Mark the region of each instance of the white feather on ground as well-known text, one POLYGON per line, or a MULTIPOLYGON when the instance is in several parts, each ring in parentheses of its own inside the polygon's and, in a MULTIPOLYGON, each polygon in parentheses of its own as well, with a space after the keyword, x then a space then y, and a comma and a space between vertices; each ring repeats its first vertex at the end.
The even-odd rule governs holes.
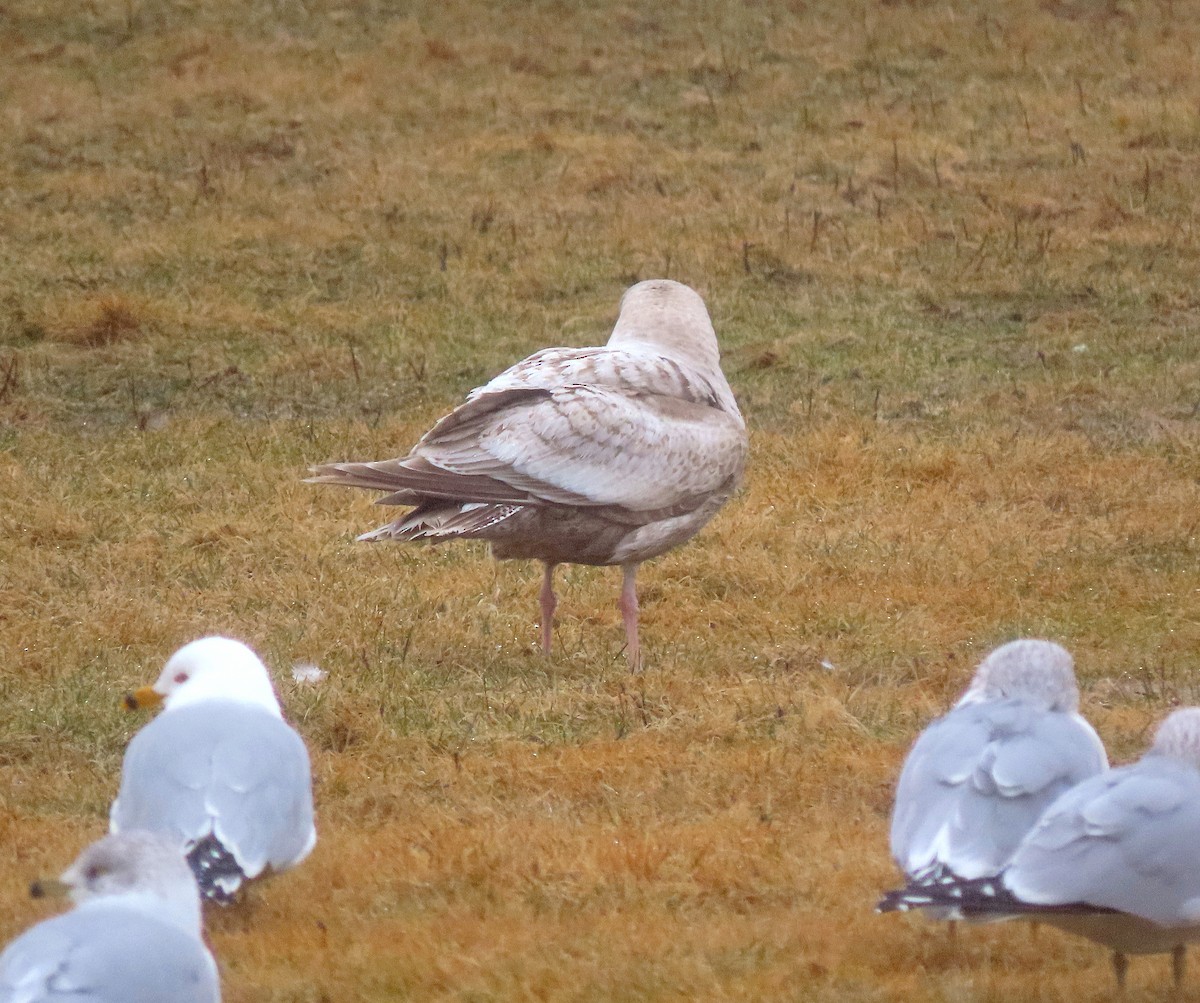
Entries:
POLYGON ((217 968, 201 937, 201 903, 191 872, 172 842, 158 835, 136 831, 104 838, 88 847, 58 881, 36 883, 34 894, 68 893, 75 902, 75 909, 37 924, 13 941, 0 956, 0 999, 23 1003, 68 999, 86 1003, 152 1003, 220 1003, 217 968))
POLYGON ((109 814, 112 832, 143 828, 168 835, 187 856, 204 897, 223 903, 232 900, 245 880, 292 867, 307 856, 315 844, 310 761, 301 737, 285 722, 266 667, 246 645, 228 638, 210 637, 187 644, 170 658, 155 685, 137 690, 126 699, 130 707, 164 705, 163 711, 132 738, 124 759, 120 789, 109 814))
POLYGON ((488 540, 497 559, 538 559, 545 567, 540 603, 542 649, 550 652, 554 609, 553 570, 560 562, 623 567, 621 602, 630 666, 640 666, 635 578, 639 564, 686 542, 710 520, 740 483, 748 451, 746 427, 721 368, 716 336, 704 302, 694 289, 662 278, 639 283, 626 291, 616 325, 605 347, 551 348, 528 357, 469 394, 466 402, 439 421, 404 458, 368 463, 330 463, 313 468, 311 481, 387 491, 380 504, 414 506, 405 516, 358 539, 442 541, 459 537, 488 540))

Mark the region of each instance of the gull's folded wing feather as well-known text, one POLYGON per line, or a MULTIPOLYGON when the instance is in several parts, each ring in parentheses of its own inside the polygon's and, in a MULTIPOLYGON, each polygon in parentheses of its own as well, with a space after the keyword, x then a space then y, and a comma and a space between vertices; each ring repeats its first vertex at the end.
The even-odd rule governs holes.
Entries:
POLYGON ((543 350, 515 364, 469 394, 468 401, 475 401, 501 392, 538 389, 551 391, 574 385, 588 385, 674 398, 733 412, 737 410, 722 380, 718 383, 693 367, 683 365, 667 356, 607 347, 553 348, 543 350))
POLYGON ((1193 903, 1200 898, 1200 877, 1186 848, 1193 846, 1200 827, 1200 779, 1193 768, 1156 757, 1147 757, 1138 763, 1088 780, 1061 796, 1026 839, 1005 875, 1005 884, 1018 898, 1031 903, 1052 905, 1081 902, 1093 906, 1127 912, 1166 926, 1196 921, 1193 903))
POLYGON ((36 1003, 67 999, 81 1003, 125 1003, 163 999, 186 1003, 214 1003, 219 997, 218 978, 213 959, 200 940, 171 924, 126 908, 104 906, 76 910, 38 924, 11 943, 0 956, 0 999, 36 1003))
POLYGON ((212 831, 251 878, 269 864, 279 869, 298 861, 311 846, 313 830, 309 757, 302 741, 283 721, 266 712, 231 701, 209 701, 164 712, 135 735, 126 753, 121 788, 110 812, 113 832, 139 828, 173 833, 185 841, 196 841, 212 831))
MULTIPOLYGON (((496 422, 480 437, 477 450, 468 449, 479 469, 508 483, 528 485, 531 491, 549 499, 559 492, 597 506, 620 506, 636 511, 689 510, 739 477, 744 460, 745 432, 740 422, 721 410, 673 398, 635 395, 605 387, 575 386, 555 392, 550 399, 529 407, 521 420, 496 422)), ((440 466, 445 454, 429 445, 421 452, 440 466)))
POLYGON ((315 837, 311 791, 311 767, 304 741, 285 723, 272 715, 261 713, 253 723, 239 728, 214 750, 212 780, 206 799, 214 817, 214 834, 233 854, 248 877, 254 877, 268 866, 277 870, 294 865, 311 851, 315 837))
POLYGON ((963 705, 929 727, 916 742, 899 779, 892 829, 893 855, 906 873, 913 874, 940 862, 962 878, 977 878, 997 873, 1046 808, 1059 794, 1106 767, 1103 749, 1090 726, 1076 715, 1042 712, 1016 701, 963 705))
POLYGON ((928 726, 918 738, 905 761, 897 786, 890 836, 893 856, 905 874, 912 874, 929 866, 947 854, 947 843, 960 815, 959 805, 978 758, 989 738, 986 723, 973 714, 953 712, 928 726))
POLYGON ((189 728, 177 729, 176 722, 163 713, 136 733, 127 748, 123 763, 121 785, 110 812, 110 828, 114 833, 140 829, 174 834, 182 843, 202 838, 208 831, 210 822, 204 804, 204 790, 208 781, 211 745, 190 742, 189 728))
POLYGON ((405 459, 361 464, 330 464, 315 468, 315 480, 392 491, 386 501, 411 505, 420 495, 470 502, 522 504, 558 504, 623 508, 672 514, 689 511, 714 492, 736 483, 745 460, 745 430, 740 418, 708 406, 668 397, 645 396, 605 387, 573 385, 552 392, 502 391, 495 398, 479 397, 454 412, 455 423, 436 426, 405 459))
POLYGON ((1078 714, 1048 713, 1031 716, 1022 732, 994 745, 995 754, 989 766, 989 783, 1006 798, 1017 798, 1028 795, 1040 796, 1044 805, 1067 789, 1107 768, 1107 757, 1102 744, 1091 725, 1078 714))

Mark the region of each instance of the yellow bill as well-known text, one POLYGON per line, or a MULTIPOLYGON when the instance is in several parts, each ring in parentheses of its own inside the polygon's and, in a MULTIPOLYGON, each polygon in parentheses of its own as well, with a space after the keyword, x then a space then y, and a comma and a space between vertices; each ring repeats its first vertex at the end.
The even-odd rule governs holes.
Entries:
POLYGON ((125 694, 122 702, 127 710, 134 710, 156 708, 162 704, 164 697, 150 686, 144 686, 125 694))

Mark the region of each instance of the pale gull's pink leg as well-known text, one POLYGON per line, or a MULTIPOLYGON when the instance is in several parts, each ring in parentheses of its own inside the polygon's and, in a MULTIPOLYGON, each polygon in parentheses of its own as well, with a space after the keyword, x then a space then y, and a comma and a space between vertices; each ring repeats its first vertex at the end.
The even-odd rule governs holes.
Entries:
POLYGON ((540 606, 541 612, 540 631, 544 655, 550 656, 551 648, 553 625, 553 618, 557 603, 553 588, 553 575, 556 564, 545 561, 543 582, 540 594, 540 606))
POLYGON ((623 575, 623 585, 618 605, 622 614, 627 638, 626 650, 631 672, 637 672, 641 669, 639 638, 638 640, 638 602, 636 590, 636 575, 639 565, 635 564, 622 565, 623 575))

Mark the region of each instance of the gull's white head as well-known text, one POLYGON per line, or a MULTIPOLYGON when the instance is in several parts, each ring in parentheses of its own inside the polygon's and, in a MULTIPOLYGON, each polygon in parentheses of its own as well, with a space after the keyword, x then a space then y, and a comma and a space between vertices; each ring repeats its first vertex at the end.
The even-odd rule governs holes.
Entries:
POLYGON ((1006 699, 1022 699, 1039 705, 1050 711, 1073 713, 1078 709, 1079 697, 1072 656, 1060 645, 1046 640, 1020 639, 995 648, 981 663, 959 705, 1006 699))
POLYGON ((252 703, 281 717, 281 710, 268 671, 263 663, 248 646, 238 641, 221 637, 207 637, 189 643, 172 655, 153 686, 140 688, 127 696, 126 702, 132 709, 164 703, 166 711, 205 700, 220 699, 252 703))
POLYGON ((119 898, 124 902, 159 913, 184 928, 199 934, 201 923, 201 907, 196 881, 183 855, 175 844, 160 834, 136 830, 106 836, 87 847, 57 881, 38 881, 31 887, 34 897, 65 892, 79 906, 99 900, 119 898))
POLYGON ((690 366, 720 372, 720 356, 715 332, 703 299, 687 285, 669 279, 652 279, 640 282, 627 289, 622 298, 619 316, 608 342, 609 346, 638 347, 673 358, 690 366))
POLYGON ((1186 707, 1174 711, 1162 722, 1157 731, 1151 751, 1166 756, 1187 762, 1200 769, 1200 707, 1186 707))

